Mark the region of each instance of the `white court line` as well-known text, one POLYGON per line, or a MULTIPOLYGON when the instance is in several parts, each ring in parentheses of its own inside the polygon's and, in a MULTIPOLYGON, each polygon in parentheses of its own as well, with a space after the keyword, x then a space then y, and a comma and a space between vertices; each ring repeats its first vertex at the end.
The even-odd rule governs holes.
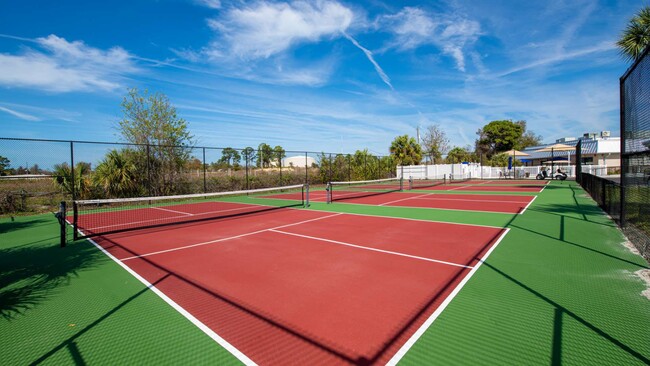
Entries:
POLYGON ((537 197, 538 196, 534 196, 533 198, 525 207, 520 213, 521 214, 523 214, 527 209, 535 200, 537 197))
POLYGON ((422 194, 417 196, 409 197, 392 201, 386 202, 378 205, 378 206, 382 206, 397 202, 399 202, 412 199, 416 199, 422 197, 428 196, 434 194, 432 193, 428 193, 426 194, 422 194))
MULTIPOLYGON (((416 199, 425 200, 430 200, 434 201, 437 200, 458 201, 479 202, 486 202, 505 203, 529 203, 529 201, 518 201, 496 200, 491 200, 469 199, 462 199, 446 198, 442 198, 435 197, 431 198, 418 198, 416 199)), ((415 196, 414 199, 416 198, 415 196)))
MULTIPOLYGON (((183 216, 170 216, 172 217, 158 218, 138 221, 134 221, 126 223, 118 224, 114 224, 96 227, 90 228, 83 228, 88 231, 93 231, 99 229, 127 226, 135 224, 138 224, 150 222, 158 222, 162 220, 169 220, 178 218, 183 216)), ((262 206, 264 205, 249 204, 249 206, 236 208, 224 210, 219 210, 197 213, 199 214, 189 214, 195 216, 200 216, 209 214, 225 212, 246 210, 252 208, 250 206, 262 206)), ((126 211, 120 211, 123 212, 130 212, 131 210, 126 211)), ((146 207, 149 208, 155 208, 153 207, 146 207)), ((135 210, 141 210, 140 208, 135 210)), ((106 212, 100 212, 101 214, 106 212)))
POLYGON ((448 191, 451 191, 467 187, 472 187, 472 185, 462 185, 464 186, 455 187, 457 188, 448 189, 448 191))
POLYGON ((347 246, 359 249, 378 252, 421 260, 431 262, 470 269, 474 267, 456 263, 433 259, 397 252, 368 247, 353 244, 329 239, 316 237, 294 233, 272 229, 268 231, 282 234, 300 237, 318 241, 322 241, 339 245, 347 246))
POLYGON ((442 303, 433 313, 386 364, 392 366, 397 365, 402 358, 440 315, 460 291, 469 280, 476 272, 502 240, 506 236, 510 229, 505 229, 505 231, 494 244, 471 270, 467 275, 456 287, 442 303))
POLYGON ((344 213, 337 213, 334 214, 298 222, 260 230, 229 237, 208 241, 174 248, 128 257, 121 259, 124 261, 139 258, 181 250, 207 245, 239 238, 257 234, 264 232, 282 228, 287 227, 294 226, 310 222, 332 217, 338 216, 344 213))
MULTIPOLYGON (((119 265, 153 292, 169 305, 192 323, 209 337, 216 342, 244 364, 250 366, 258 365, 257 364, 231 344, 199 320, 156 287, 125 264, 123 263, 95 242, 93 239, 87 238, 90 242, 108 257, 119 265)), ((84 235, 83 231, 77 230, 83 235, 84 235)))
POLYGON ((155 209, 169 212, 181 214, 185 215, 194 216, 194 214, 189 213, 185 212, 168 209, 163 208, 159 207, 150 207, 151 209, 155 209))

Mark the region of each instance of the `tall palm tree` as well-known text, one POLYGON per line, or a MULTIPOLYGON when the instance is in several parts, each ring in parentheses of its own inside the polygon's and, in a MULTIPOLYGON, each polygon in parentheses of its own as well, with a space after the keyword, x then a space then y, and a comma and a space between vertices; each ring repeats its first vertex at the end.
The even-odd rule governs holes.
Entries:
POLYGON ((395 138, 391 144, 390 149, 391 154, 399 165, 416 165, 420 163, 422 159, 422 151, 421 147, 414 138, 407 135, 402 135, 395 138))
POLYGON ((127 153, 116 150, 111 150, 100 163, 95 170, 93 177, 93 181, 107 193, 111 197, 127 197, 137 194, 139 190, 138 179, 138 171, 132 159, 130 159, 127 153))
POLYGON ((624 32, 616 43, 619 48, 622 55, 627 59, 635 61, 642 55, 645 48, 650 42, 650 6, 644 6, 635 16, 631 18, 624 32))

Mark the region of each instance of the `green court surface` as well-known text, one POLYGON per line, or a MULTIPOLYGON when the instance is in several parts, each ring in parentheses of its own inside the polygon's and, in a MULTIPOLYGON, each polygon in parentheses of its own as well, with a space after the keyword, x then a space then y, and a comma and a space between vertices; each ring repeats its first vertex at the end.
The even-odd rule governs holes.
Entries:
MULTIPOLYGON (((576 183, 566 181, 550 183, 522 215, 362 205, 313 203, 309 209, 503 227, 511 229, 503 240, 440 315, 413 345, 399 363, 409 365, 452 364, 545 365, 621 365, 650 364, 650 300, 642 295, 647 286, 634 273, 649 268, 648 263, 623 246, 624 238, 613 222, 605 215, 576 183)), ((69 242, 65 249, 58 247, 58 229, 55 217, 48 215, 0 219, 0 328, 0 359, 4 365, 43 364, 235 364, 239 361, 129 273, 87 241, 69 242)), ((245 198, 259 203, 275 201, 245 198)), ((277 364, 292 363, 290 357, 277 364)), ((436 235, 424 232, 413 235, 436 235)))

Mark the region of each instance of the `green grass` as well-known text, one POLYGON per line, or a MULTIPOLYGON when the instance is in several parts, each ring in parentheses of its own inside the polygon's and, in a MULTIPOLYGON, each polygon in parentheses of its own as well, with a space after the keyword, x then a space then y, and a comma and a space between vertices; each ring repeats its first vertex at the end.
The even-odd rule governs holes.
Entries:
MULTIPOLYGON (((453 301, 402 360, 402 364, 582 364, 630 365, 650 363, 650 301, 640 295, 645 286, 633 273, 649 266, 645 261, 622 246, 623 237, 616 227, 574 182, 552 182, 523 215, 490 214, 473 212, 312 202, 310 209, 506 227, 511 231, 453 301)), ((0 339, 0 360, 9 365, 37 363, 54 364, 230 364, 238 361, 118 265, 85 240, 71 243, 64 250, 58 247, 57 222, 51 214, 0 220, 0 339)), ((239 201, 280 205, 282 200, 240 197, 239 201)))

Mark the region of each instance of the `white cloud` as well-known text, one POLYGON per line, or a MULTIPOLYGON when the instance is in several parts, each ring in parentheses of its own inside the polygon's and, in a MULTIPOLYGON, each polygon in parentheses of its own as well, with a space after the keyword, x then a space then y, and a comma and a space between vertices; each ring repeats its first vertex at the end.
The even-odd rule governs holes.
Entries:
POLYGON ((40 121, 41 119, 35 116, 20 112, 7 108, 0 106, 0 111, 2 111, 12 115, 18 118, 29 121, 40 121))
POLYGON ((221 1, 219 0, 195 0, 196 3, 203 6, 213 9, 220 9, 221 7, 221 1))
POLYGON ((472 45, 481 34, 480 23, 464 18, 458 15, 442 14, 430 14, 419 8, 407 7, 396 14, 380 16, 376 23, 377 28, 385 29, 394 34, 394 40, 388 44, 387 48, 392 48, 402 51, 415 49, 424 45, 434 45, 455 60, 457 69, 465 72, 465 56, 464 49, 472 45))
POLYGON ((251 6, 240 9, 234 8, 225 13, 223 17, 208 20, 208 25, 219 34, 219 39, 211 44, 207 52, 215 58, 233 55, 246 60, 264 58, 280 53, 299 43, 315 43, 326 37, 339 37, 350 25, 354 16, 350 9, 336 2, 328 1, 320 1, 313 3, 298 1, 291 3, 276 3, 260 1, 251 6))
POLYGON ((70 42, 54 35, 43 38, 38 38, 34 41, 42 50, 28 49, 19 55, 0 54, 0 84, 9 87, 35 88, 55 92, 86 91, 102 90, 109 91, 121 87, 119 80, 123 74, 134 73, 138 71, 129 53, 120 47, 115 47, 105 51, 96 48, 90 47, 79 41, 70 42))

